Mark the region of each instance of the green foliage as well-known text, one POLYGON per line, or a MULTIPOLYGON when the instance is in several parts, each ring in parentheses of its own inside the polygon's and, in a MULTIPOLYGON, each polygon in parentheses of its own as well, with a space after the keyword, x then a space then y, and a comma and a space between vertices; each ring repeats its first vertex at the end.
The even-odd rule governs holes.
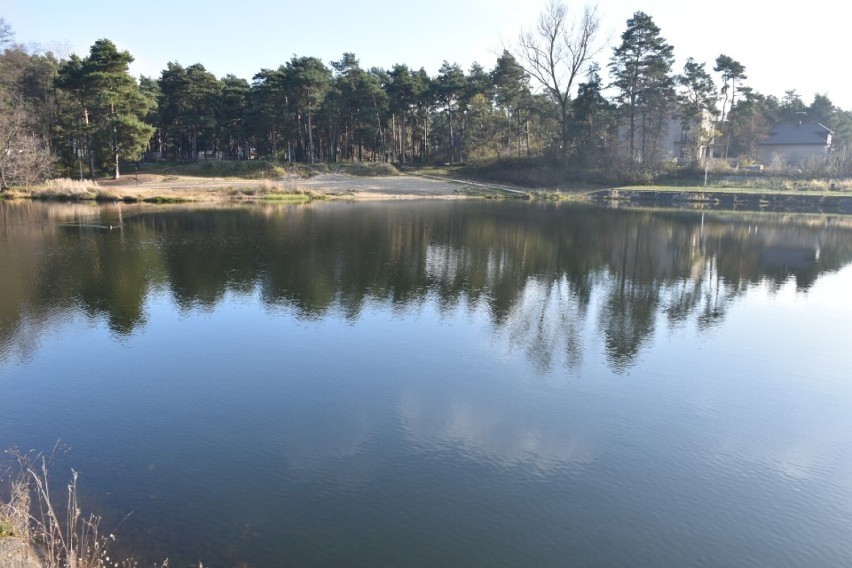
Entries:
MULTIPOLYGON (((284 175, 288 172, 283 166, 268 160, 203 160, 195 162, 171 165, 164 172, 174 175, 180 175, 210 177, 233 177, 253 179, 276 178, 284 175)), ((145 171, 156 172, 157 168, 152 168, 145 171)))
POLYGON ((14 527, 12 522, 6 519, 0 518, 0 538, 6 538, 15 537, 17 534, 14 527))
POLYGON ((670 75, 674 57, 672 48, 660 34, 660 29, 646 13, 638 11, 627 22, 627 29, 621 35, 622 42, 614 51, 608 67, 613 77, 613 86, 617 89, 615 100, 621 104, 627 123, 628 158, 639 164, 654 163, 657 156, 657 143, 662 133, 661 128, 668 113, 673 96, 673 79, 670 75))
POLYGON ((114 177, 119 178, 119 160, 138 160, 155 129, 142 121, 152 111, 154 102, 149 90, 144 94, 133 77, 128 74, 128 67, 134 58, 126 51, 119 51, 110 40, 100 39, 93 44, 87 57, 82 59, 74 55, 60 67, 55 85, 67 93, 77 109, 66 116, 65 128, 71 133, 71 142, 86 153, 90 166, 90 175, 94 178, 94 164, 98 161, 104 168, 112 169, 114 177))
POLYGON ((594 65, 590 70, 587 81, 579 85, 578 94, 573 103, 573 126, 574 138, 573 142, 576 149, 576 162, 585 168, 597 168, 604 167, 611 159, 607 148, 617 147, 618 131, 618 123, 617 110, 614 105, 607 101, 602 92, 603 86, 598 67, 594 65))
POLYGON ((747 79, 744 65, 725 54, 720 54, 715 61, 714 71, 721 73, 722 85, 720 92, 723 98, 721 109, 720 122, 723 135, 723 143, 720 149, 724 159, 728 158, 732 142, 733 132, 736 127, 730 117, 736 107, 736 94, 749 92, 743 87, 736 83, 747 79))
POLYGON ((314 57, 300 57, 294 56, 285 66, 283 78, 283 86, 287 93, 288 100, 293 109, 300 114, 305 114, 307 118, 307 154, 309 163, 313 163, 315 158, 314 137, 312 118, 323 102, 330 88, 331 72, 320 60, 314 57))
POLYGON ((780 100, 745 87, 745 65, 721 53, 713 63, 720 80, 716 86, 704 64, 689 58, 679 76, 671 74, 673 51, 648 13, 636 12, 629 20, 607 66, 611 77, 602 77, 600 68, 589 64, 598 49, 596 43, 599 20, 593 7, 572 21, 566 7, 557 0, 549 0, 533 33, 521 34, 514 52, 505 49, 490 71, 475 62, 467 71, 446 60, 435 76, 400 63, 389 69, 363 69, 354 53, 346 52, 328 67, 316 57, 295 56, 276 68, 260 70, 250 81, 231 75, 219 79, 199 63, 186 67, 170 61, 157 79, 142 76, 137 83, 127 72, 132 56, 106 39, 97 40, 86 57, 73 55, 61 63, 52 54, 36 54, 12 43, 11 28, 0 18, 0 137, 0 187, 40 182, 54 173, 51 149, 59 154, 63 175, 77 177, 86 164, 91 178, 101 168, 117 175, 120 162, 147 156, 176 161, 223 159, 256 162, 258 157, 278 162, 327 162, 451 163, 522 157, 560 157, 570 168, 582 168, 593 178, 603 171, 653 178, 674 149, 662 147, 670 117, 679 116, 688 147, 682 153, 694 165, 712 145, 715 155, 755 162, 760 143, 773 123, 800 119, 819 122, 834 130, 832 173, 852 169, 852 114, 835 107, 826 94, 817 95, 809 106, 793 89, 780 100), (535 93, 529 84, 533 78, 540 88, 535 93))
POLYGON ((410 132, 406 131, 407 126, 411 125, 413 111, 426 96, 435 96, 434 86, 423 80, 425 73, 412 73, 407 65, 396 64, 384 77, 384 86, 388 96, 389 109, 394 117, 392 121, 398 116, 400 129, 399 144, 393 143, 393 154, 399 157, 400 162, 404 165, 409 151, 408 140, 410 132))
POLYGON ((715 113, 717 101, 715 84, 706 69, 704 63, 698 63, 690 57, 684 66, 683 73, 676 78, 679 89, 677 96, 678 113, 681 119, 681 126, 682 130, 689 133, 687 144, 688 153, 686 157, 688 163, 696 164, 701 156, 701 148, 707 148, 712 142, 716 133, 711 118, 715 113))
POLYGON ((170 62, 159 78, 159 102, 161 126, 167 153, 180 158, 198 159, 200 151, 212 148, 220 111, 222 84, 199 63, 184 68, 179 63, 170 62))
POLYGON ((720 73, 722 78, 722 82, 721 93, 724 98, 722 109, 722 119, 723 123, 727 114, 734 107, 736 95, 738 92, 737 81, 742 81, 747 79, 744 65, 725 54, 720 54, 715 61, 714 71, 720 73))
POLYGON ((777 117, 779 122, 798 122, 805 121, 808 117, 807 108, 803 102, 800 95, 794 89, 785 91, 784 97, 781 100, 777 117))
POLYGON ((342 172, 354 176, 364 176, 368 177, 379 176, 392 176, 399 175, 399 171, 393 165, 382 162, 353 162, 337 164, 337 168, 342 172))
POLYGON ((331 64, 335 72, 330 91, 323 105, 324 112, 333 123, 340 139, 340 143, 333 146, 331 160, 337 162, 338 158, 363 160, 366 147, 372 155, 377 152, 382 131, 380 117, 386 113, 388 106, 388 96, 382 88, 381 79, 377 74, 363 70, 354 53, 344 53, 342 59, 331 64))

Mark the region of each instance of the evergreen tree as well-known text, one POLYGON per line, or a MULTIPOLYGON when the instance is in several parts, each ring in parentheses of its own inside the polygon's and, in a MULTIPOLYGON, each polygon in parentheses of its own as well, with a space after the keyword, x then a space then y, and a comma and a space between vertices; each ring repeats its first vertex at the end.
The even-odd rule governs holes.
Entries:
POLYGON ((407 135, 406 128, 411 111, 417 103, 421 95, 424 86, 417 76, 411 72, 407 65, 397 64, 387 74, 387 81, 385 88, 389 99, 391 111, 400 117, 400 135, 394 149, 398 154, 401 164, 405 166, 407 150, 407 135))
POLYGON ((306 127, 308 140, 307 153, 309 163, 313 164, 315 159, 313 125, 313 116, 322 104, 330 87, 331 77, 331 71, 318 59, 314 57, 300 57, 294 56, 286 65, 284 71, 284 89, 293 108, 301 115, 306 116, 307 123, 306 127))
POLYGON ((77 100, 83 116, 82 124, 90 161, 90 175, 94 176, 94 159, 97 154, 103 166, 113 171, 113 178, 120 177, 119 159, 138 159, 154 131, 153 127, 142 120, 151 107, 151 101, 140 90, 135 80, 127 71, 133 57, 126 51, 119 51, 110 40, 100 39, 91 47, 89 56, 83 59, 74 56, 60 68, 57 80, 57 86, 70 92, 77 100))
POLYGON ((621 35, 622 43, 614 51, 609 67, 614 80, 613 85, 617 90, 616 98, 627 120, 627 142, 630 159, 640 163, 654 159, 657 140, 662 132, 672 96, 673 80, 670 73, 673 62, 673 49, 660 34, 660 29, 646 13, 638 11, 627 22, 627 30, 621 35), (637 149, 637 134, 639 138, 639 146, 637 149))
POLYGON ((688 153, 687 157, 692 163, 700 157, 701 149, 707 147, 711 143, 715 130, 708 118, 715 111, 716 103, 716 88, 712 79, 706 70, 704 63, 697 63, 691 56, 684 66, 683 72, 676 79, 679 88, 677 98, 679 113, 683 130, 689 133, 687 141, 688 153))
POLYGON ((780 102, 778 120, 781 122, 786 122, 795 123, 804 121, 808 117, 807 108, 802 100, 801 96, 794 89, 786 91, 780 102))
POLYGON ((217 122, 219 139, 223 141, 227 149, 226 154, 229 159, 249 159, 249 152, 247 140, 246 117, 250 88, 246 80, 229 74, 220 81, 221 87, 220 103, 218 107, 218 113, 217 122))
POLYGON ((730 112, 724 125, 726 129, 726 147, 729 147, 730 155, 735 156, 751 161, 759 160, 759 144, 765 140, 772 125, 778 122, 779 112, 779 102, 775 97, 763 95, 750 88, 740 88, 741 98, 730 112))
POLYGON ((252 84, 250 88, 247 112, 247 123, 249 130, 253 132, 257 142, 256 146, 263 146, 258 150, 277 158, 280 133, 288 122, 289 113, 288 108, 289 104, 284 84, 285 78, 285 66, 280 66, 277 70, 269 69, 263 69, 254 75, 252 84))
POLYGON ((615 107, 604 97, 602 92, 603 86, 598 65, 593 65, 590 70, 586 81, 578 86, 578 93, 574 103, 574 111, 573 115, 574 125, 574 144, 577 149, 578 162, 587 167, 600 167, 606 156, 607 151, 613 144, 613 139, 617 137, 617 120, 615 107))
MULTIPOLYGON (((528 75, 510 52, 504 50, 491 73, 491 79, 494 91, 494 101, 502 116, 501 124, 497 132, 503 133, 505 147, 511 147, 514 140, 518 157, 522 155, 522 144, 524 129, 529 134, 529 112, 524 113, 524 108, 528 109, 531 95, 528 75)), ((527 136, 526 150, 529 155, 529 140, 527 136)))
POLYGON ((187 153, 183 151, 183 142, 188 141, 188 155, 191 160, 197 160, 199 156, 199 138, 203 139, 207 148, 216 150, 214 138, 221 92, 221 85, 215 76, 207 71, 202 64, 198 63, 185 68, 176 62, 170 62, 162 73, 159 81, 160 93, 160 108, 161 118, 173 144, 177 145, 179 155, 182 159, 187 153))
POLYGON ((814 97, 813 101, 808 107, 806 111, 807 115, 807 120, 814 122, 820 123, 831 128, 833 119, 838 110, 827 95, 818 93, 814 97))
POLYGON ((459 134, 459 126, 457 122, 459 111, 459 106, 464 96, 467 87, 465 75, 458 64, 450 64, 444 60, 435 81, 436 98, 443 108, 446 121, 447 133, 445 141, 447 161, 454 162, 457 155, 456 150, 461 143, 457 138, 459 134))
POLYGON ((735 60, 729 56, 722 54, 716 58, 714 71, 721 73, 722 79, 721 93, 723 98, 720 121, 724 135, 724 144, 723 157, 728 157, 731 140, 731 130, 728 119, 728 115, 732 112, 736 105, 736 95, 742 91, 742 87, 737 85, 737 81, 741 82, 748 78, 745 74, 745 68, 740 62, 735 60))
POLYGON ((333 104, 338 108, 335 123, 335 140, 332 150, 332 159, 336 161, 336 149, 340 144, 346 158, 355 158, 359 161, 364 160, 364 149, 366 145, 374 158, 378 154, 381 143, 381 115, 386 104, 386 95, 382 89, 379 77, 361 68, 358 60, 353 53, 344 53, 342 59, 331 63, 335 76, 329 98, 340 99, 333 104))

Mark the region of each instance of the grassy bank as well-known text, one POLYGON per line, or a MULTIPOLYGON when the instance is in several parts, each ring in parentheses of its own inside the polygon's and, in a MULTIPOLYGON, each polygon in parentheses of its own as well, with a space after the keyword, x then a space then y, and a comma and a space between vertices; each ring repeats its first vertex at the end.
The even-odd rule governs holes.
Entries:
POLYGON ((139 167, 125 167, 125 173, 117 180, 106 178, 91 180, 54 179, 38 185, 13 189, 0 193, 1 198, 23 198, 62 201, 79 201, 164 203, 203 202, 225 200, 252 200, 301 202, 333 197, 315 189, 315 183, 307 187, 309 181, 330 175, 341 175, 354 178, 378 178, 399 175, 399 171, 392 165, 380 163, 355 163, 304 165, 300 164, 286 165, 263 160, 239 161, 224 161, 211 160, 188 163, 167 163, 143 164, 139 167))
POLYGON ((442 177, 502 183, 532 190, 548 190, 564 192, 581 192, 589 190, 627 186, 637 190, 667 188, 695 191, 726 189, 741 192, 754 191, 852 191, 852 178, 847 177, 833 178, 811 176, 804 174, 739 171, 728 167, 721 167, 709 171, 705 188, 704 170, 688 169, 647 172, 623 171, 618 168, 598 169, 581 169, 564 161, 545 158, 511 158, 481 162, 415 166, 412 171, 442 177))
POLYGON ((106 179, 97 181, 61 179, 49 180, 43 184, 27 188, 19 188, 2 194, 8 198, 26 198, 39 200, 144 203, 171 203, 204 202, 228 199, 239 200, 307 201, 324 197, 301 187, 297 180, 287 179, 276 181, 266 178, 256 179, 230 179, 153 174, 146 173, 125 176, 117 180, 106 179))
POLYGON ((355 176, 376 176, 399 175, 397 168, 390 164, 375 162, 357 162, 319 163, 312 165, 293 163, 289 164, 265 160, 205 160, 194 162, 163 162, 142 164, 137 168, 128 169, 127 173, 131 176, 137 174, 153 174, 178 176, 253 179, 278 179, 286 177, 300 177, 305 178, 327 173, 340 173, 355 176))
POLYGON ((2 193, 4 197, 72 201, 165 203, 231 201, 306 202, 321 199, 479 198, 502 198, 536 200, 576 200, 673 205, 753 207, 760 209, 769 205, 810 211, 817 210, 827 203, 837 211, 846 213, 851 207, 838 201, 852 196, 852 179, 826 179, 795 175, 783 176, 721 168, 711 171, 705 187, 703 172, 684 170, 653 176, 646 174, 625 175, 616 171, 578 170, 565 161, 543 158, 513 158, 466 164, 408 165, 402 172, 390 164, 348 162, 339 164, 289 165, 262 160, 146 164, 117 180, 101 179, 96 181, 52 180, 39 186, 2 193))

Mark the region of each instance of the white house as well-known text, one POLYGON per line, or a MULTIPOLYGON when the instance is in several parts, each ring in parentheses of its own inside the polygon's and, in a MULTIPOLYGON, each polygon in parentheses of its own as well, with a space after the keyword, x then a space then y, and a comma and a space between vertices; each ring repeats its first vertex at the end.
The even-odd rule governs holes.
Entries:
MULTIPOLYGON (((652 132, 648 132, 646 143, 649 154, 644 157, 659 162, 668 162, 675 161, 688 164, 706 157, 708 153, 708 148, 704 139, 704 133, 712 131, 713 124, 712 117, 709 112, 705 112, 700 123, 692 120, 686 120, 676 114, 667 116, 652 132)), ((622 125, 619 129, 619 137, 625 150, 627 149, 629 133, 626 125, 622 125)), ((636 153, 640 153, 639 147, 643 137, 642 125, 637 125, 635 137, 636 153)))

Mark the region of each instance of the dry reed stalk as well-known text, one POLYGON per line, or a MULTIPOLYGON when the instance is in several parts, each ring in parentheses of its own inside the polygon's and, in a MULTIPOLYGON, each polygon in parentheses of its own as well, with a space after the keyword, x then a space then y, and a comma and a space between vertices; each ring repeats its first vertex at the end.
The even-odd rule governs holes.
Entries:
POLYGON ((22 538, 34 543, 39 547, 45 568, 101 568, 125 566, 135 566, 132 560, 111 559, 108 550, 109 544, 115 540, 114 533, 102 534, 99 527, 101 519, 95 514, 82 514, 78 499, 78 473, 72 469, 71 479, 66 486, 67 494, 63 507, 57 506, 55 499, 51 494, 48 470, 55 457, 58 445, 49 457, 11 450, 7 452, 16 459, 18 471, 14 476, 10 476, 11 488, 9 502, 3 504, 2 513, 13 521, 22 538))

